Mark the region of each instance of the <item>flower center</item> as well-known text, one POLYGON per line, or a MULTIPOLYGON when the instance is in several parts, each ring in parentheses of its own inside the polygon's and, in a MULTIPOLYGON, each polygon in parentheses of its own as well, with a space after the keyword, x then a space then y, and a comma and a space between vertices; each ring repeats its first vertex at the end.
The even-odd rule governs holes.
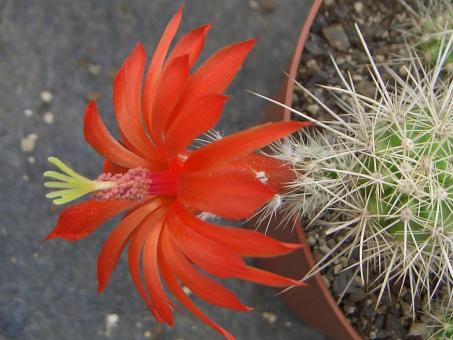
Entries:
POLYGON ((150 195, 157 195, 174 196, 176 193, 178 178, 175 174, 169 171, 151 173, 147 170, 142 168, 129 169, 125 174, 115 174, 105 173, 100 175, 96 181, 99 183, 110 183, 109 186, 104 189, 99 190, 92 193, 93 198, 97 200, 117 199, 120 200, 134 200, 138 201, 143 200, 150 195))
POLYGON ((137 168, 129 169, 126 173, 120 174, 103 173, 95 180, 91 180, 77 173, 68 166, 56 158, 50 157, 49 162, 59 168, 62 172, 48 171, 43 174, 47 177, 49 177, 57 181, 44 182, 44 185, 49 188, 59 189, 47 194, 46 197, 54 199, 54 204, 64 204, 90 193, 94 199, 101 201, 112 199, 124 200, 140 201, 151 195, 176 196, 179 179, 179 174, 173 171, 151 172, 142 168, 137 168))

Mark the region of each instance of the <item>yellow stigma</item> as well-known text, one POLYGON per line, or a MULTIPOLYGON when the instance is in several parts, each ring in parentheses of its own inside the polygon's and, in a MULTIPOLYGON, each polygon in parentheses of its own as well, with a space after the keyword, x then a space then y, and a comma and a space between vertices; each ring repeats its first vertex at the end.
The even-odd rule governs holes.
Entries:
POLYGON ((47 194, 46 197, 52 199, 54 204, 59 205, 70 202, 86 194, 99 190, 108 189, 115 185, 115 183, 106 181, 103 182, 93 181, 77 173, 57 158, 49 156, 48 161, 59 169, 62 172, 50 171, 44 172, 44 176, 53 179, 57 181, 48 181, 43 184, 46 188, 58 189, 47 194))

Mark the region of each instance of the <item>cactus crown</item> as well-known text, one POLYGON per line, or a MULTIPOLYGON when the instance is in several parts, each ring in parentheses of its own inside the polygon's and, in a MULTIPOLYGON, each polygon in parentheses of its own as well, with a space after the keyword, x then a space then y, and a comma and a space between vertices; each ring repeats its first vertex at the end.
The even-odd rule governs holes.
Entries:
POLYGON ((386 69, 394 84, 390 87, 383 80, 359 31, 360 37, 371 62, 370 73, 375 85, 375 98, 369 98, 356 93, 351 77, 346 78, 335 65, 343 87, 324 87, 332 91, 344 113, 340 117, 299 85, 333 116, 333 121, 319 122, 301 112, 288 108, 305 119, 313 121, 323 129, 289 139, 274 145, 274 152, 278 157, 294 164, 297 179, 288 185, 288 192, 282 199, 288 216, 295 214, 309 219, 308 227, 314 223, 326 226, 326 234, 340 233, 342 240, 318 264, 311 274, 330 264, 339 256, 358 252, 357 266, 368 287, 379 291, 379 301, 389 284, 409 285, 413 297, 421 293, 431 297, 442 287, 447 287, 450 292, 453 282, 453 78, 441 78, 441 70, 452 50, 453 34, 443 45, 434 68, 428 71, 416 57, 406 69, 407 77, 403 79, 390 69, 386 69), (370 268, 376 271, 372 281, 367 281, 370 268))

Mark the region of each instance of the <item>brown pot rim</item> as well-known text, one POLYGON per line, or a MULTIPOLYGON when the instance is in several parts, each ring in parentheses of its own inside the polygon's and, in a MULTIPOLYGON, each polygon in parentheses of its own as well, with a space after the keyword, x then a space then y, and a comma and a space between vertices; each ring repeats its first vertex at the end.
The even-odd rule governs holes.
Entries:
MULTIPOLYGON (((293 289, 286 294, 282 294, 282 297, 293 310, 308 324, 334 339, 350 339, 357 340, 362 339, 348 321, 325 284, 319 272, 307 281, 311 288, 298 287, 293 289), (312 306, 303 305, 297 301, 311 301, 312 306), (310 296, 314 293, 320 295, 316 297, 310 296), (313 303, 317 298, 319 303, 313 303)), ((310 33, 312 26, 323 0, 314 0, 300 32, 291 61, 286 82, 278 99, 286 105, 291 107, 297 73, 306 41, 310 33)), ((304 246, 301 251, 285 256, 260 261, 261 265, 266 268, 294 278, 302 278, 306 273, 308 268, 312 268, 315 264, 315 260, 309 246, 304 246), (304 268, 297 264, 305 261, 304 268)), ((278 217, 273 223, 275 228, 271 235, 286 241, 300 242, 306 245, 306 236, 298 220, 294 224, 297 234, 291 232, 292 226, 287 224, 286 228, 279 227, 278 217)), ((288 121, 292 118, 290 110, 274 105, 264 114, 264 121, 288 121)))

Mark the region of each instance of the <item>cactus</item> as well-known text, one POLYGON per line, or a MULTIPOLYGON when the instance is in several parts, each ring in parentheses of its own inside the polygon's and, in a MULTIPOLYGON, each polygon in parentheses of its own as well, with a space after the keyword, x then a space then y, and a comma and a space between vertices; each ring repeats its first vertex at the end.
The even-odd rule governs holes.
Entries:
MULTIPOLYGON (((450 0, 413 0, 409 2, 403 0, 399 0, 407 9, 410 15, 403 28, 403 30, 408 41, 415 49, 420 56, 432 66, 438 58, 439 53, 443 48, 443 43, 445 43, 445 37, 453 32, 453 2, 450 0)), ((446 60, 446 64, 445 69, 451 73, 453 72, 453 52, 450 52, 446 60)))
POLYGON ((446 287, 450 293, 453 283, 453 77, 439 77, 452 50, 453 34, 443 44, 434 68, 427 69, 415 56, 406 70, 408 75, 403 79, 387 67, 386 72, 392 77, 392 87, 385 83, 370 54, 362 36, 358 33, 371 62, 370 73, 375 85, 375 98, 370 98, 356 93, 351 76, 345 77, 334 62, 343 87, 324 87, 335 95, 344 114, 338 115, 305 89, 302 84, 297 84, 333 116, 332 121, 322 122, 288 107, 294 113, 317 124, 319 128, 295 138, 290 138, 273 146, 275 156, 293 164, 297 178, 288 185, 288 191, 282 198, 282 207, 288 216, 298 215, 309 220, 308 227, 314 224, 325 226, 326 237, 332 234, 343 238, 317 265, 312 273, 320 270, 345 254, 358 253, 357 266, 364 282, 371 290, 379 290, 379 302, 389 286, 408 285, 414 301, 418 293, 432 298, 441 287, 446 287))

